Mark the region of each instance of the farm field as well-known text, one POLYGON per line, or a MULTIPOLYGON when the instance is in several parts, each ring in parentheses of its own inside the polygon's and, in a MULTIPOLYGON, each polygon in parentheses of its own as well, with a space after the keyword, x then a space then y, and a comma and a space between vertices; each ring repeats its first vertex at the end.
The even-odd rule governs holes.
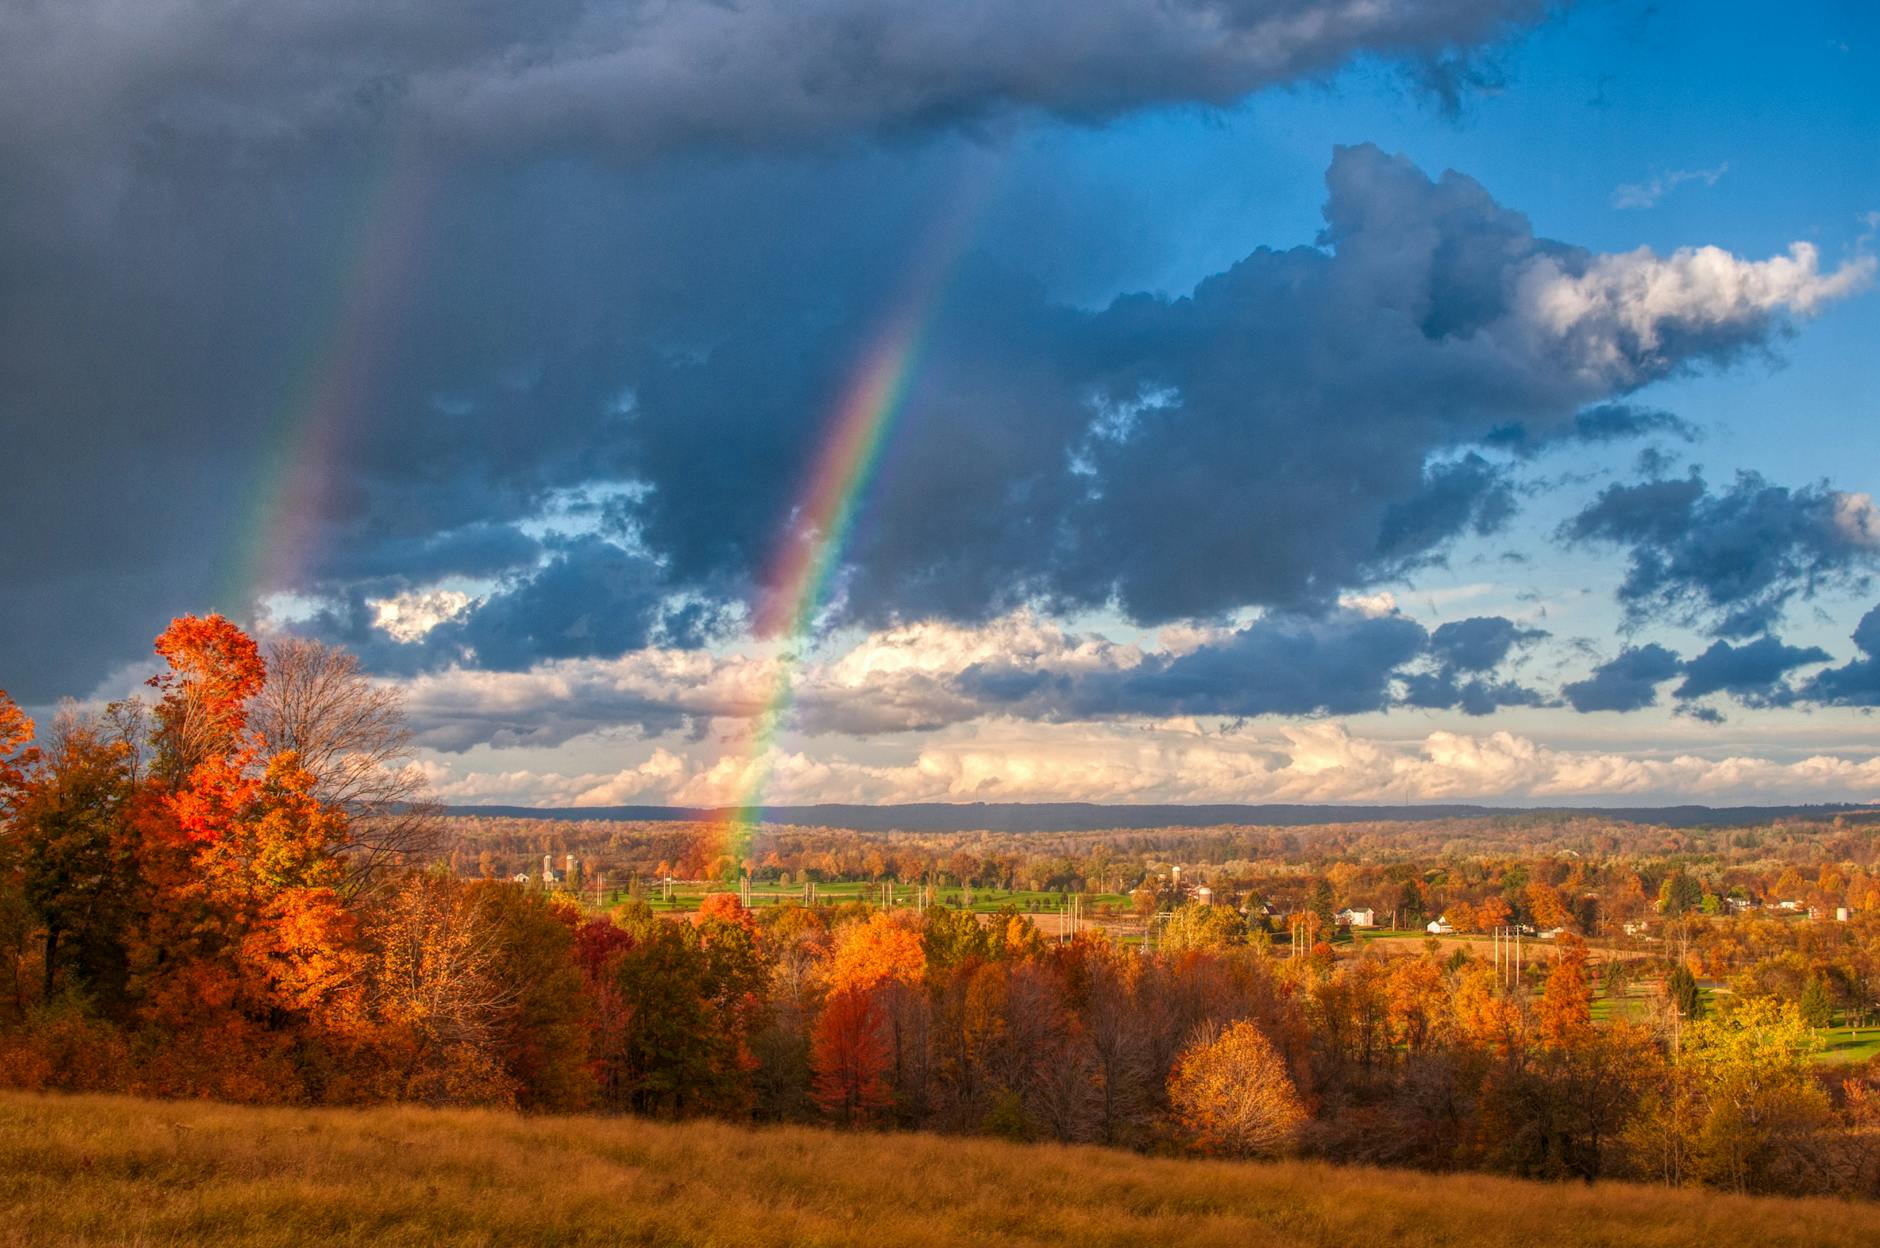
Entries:
POLYGON ((1815 1057, 1819 1063, 1834 1065, 1851 1065, 1867 1061, 1880 1055, 1880 1027, 1851 1028, 1838 1027, 1819 1030, 1818 1034, 1823 1044, 1823 1050, 1815 1057))
MULTIPOLYGON (((903 908, 918 906, 918 887, 870 882, 832 882, 815 884, 810 894, 801 886, 754 884, 748 893, 748 905, 757 908, 804 902, 808 897, 820 904, 865 903, 903 908)), ((1053 913, 1069 907, 1064 895, 1052 890, 973 889, 965 896, 957 886, 935 890, 929 897, 932 904, 990 914, 1011 905, 1026 913, 1053 913)), ((731 891, 723 885, 691 881, 674 883, 669 891, 656 884, 645 884, 640 896, 657 913, 696 911, 708 894, 731 891)), ((1108 906, 1118 917, 1133 916, 1130 899, 1122 893, 1083 893, 1084 915, 1092 918, 1100 906, 1108 906)), ((628 899, 626 890, 610 890, 603 897, 602 906, 609 909, 628 899)))
POLYGON ((493 1111, 252 1109, 206 1103, 0 1094, 0 1245, 37 1248, 101 1244, 274 1246, 318 1242, 388 1245, 958 1245, 1217 1245, 1270 1242, 1307 1246, 1510 1248, 1526 1244, 1630 1246, 1747 1243, 1776 1247, 1868 1244, 1880 1231, 1880 1207, 1834 1200, 1755 1198, 1621 1184, 1549 1185, 1480 1176, 1443 1176, 1302 1163, 1231 1163, 1148 1157, 1093 1148, 1014 1144, 987 1140, 616 1119, 525 1117, 493 1111), (890 1187, 880 1162, 890 1149, 895 1159, 890 1187))

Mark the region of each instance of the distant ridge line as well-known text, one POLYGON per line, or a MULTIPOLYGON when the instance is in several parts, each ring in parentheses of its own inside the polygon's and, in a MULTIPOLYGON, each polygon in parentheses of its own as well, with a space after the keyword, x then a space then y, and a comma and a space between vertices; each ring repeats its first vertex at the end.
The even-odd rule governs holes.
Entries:
MULTIPOLYGON (((1691 804, 1651 807, 1493 806, 1465 804, 1417 805, 1205 804, 989 803, 926 803, 889 805, 827 804, 764 807, 762 821, 773 824, 826 826, 858 831, 960 832, 1076 832, 1158 827, 1205 827, 1221 825, 1296 826, 1384 821, 1405 822, 1532 815, 1581 815, 1674 827, 1743 826, 1796 817, 1830 818, 1842 814, 1880 816, 1880 807, 1845 803, 1804 805, 1711 807, 1691 804)), ((722 819, 733 813, 726 809, 641 805, 598 807, 546 807, 474 805, 446 807, 449 816, 650 822, 696 822, 722 819)))

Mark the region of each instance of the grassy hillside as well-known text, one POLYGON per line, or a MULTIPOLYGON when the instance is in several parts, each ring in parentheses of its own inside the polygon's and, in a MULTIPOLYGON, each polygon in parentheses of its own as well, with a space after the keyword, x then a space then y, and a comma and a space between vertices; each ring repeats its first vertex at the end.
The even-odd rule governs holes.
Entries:
POLYGON ((1552 1186, 1476 1177, 1438 1177, 1301 1164, 1247 1165, 1154 1159, 1096 1149, 1012 1145, 986 1141, 594 1119, 533 1119, 483 1111, 245 1109, 205 1104, 0 1094, 0 1245, 165 1244, 285 1245, 320 1242, 390 1245, 652 1244, 897 1246, 990 1244, 1388 1246, 1407 1245, 1857 1245, 1880 1236, 1880 1207, 1833 1202, 1738 1198, 1622 1185, 1552 1186))

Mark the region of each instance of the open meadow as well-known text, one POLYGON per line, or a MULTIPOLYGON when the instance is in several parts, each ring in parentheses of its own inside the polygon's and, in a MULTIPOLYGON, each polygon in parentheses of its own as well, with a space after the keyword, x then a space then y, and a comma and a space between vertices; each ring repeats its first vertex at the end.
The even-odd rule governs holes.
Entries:
POLYGON ((0 1097, 0 1245, 15 1246, 219 1244, 247 1248, 312 1242, 385 1245, 980 1245, 1247 1245, 1498 1248, 1519 1246, 1866 1245, 1880 1234, 1880 1207, 1829 1199, 1756 1198, 1618 1184, 1541 1184, 1501 1178, 1391 1172, 1304 1162, 1236 1163, 1150 1157, 1092 1148, 892 1134, 421 1109, 315 1110, 7 1093, 0 1097))

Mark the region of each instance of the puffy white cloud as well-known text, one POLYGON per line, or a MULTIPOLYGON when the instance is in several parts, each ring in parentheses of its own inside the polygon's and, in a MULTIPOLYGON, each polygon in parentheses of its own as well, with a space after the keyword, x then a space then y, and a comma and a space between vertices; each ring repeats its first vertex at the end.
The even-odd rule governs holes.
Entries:
POLYGON ((929 742, 891 762, 861 762, 840 754, 785 749, 760 757, 733 753, 686 763, 664 748, 613 776, 552 776, 529 772, 440 777, 439 791, 455 801, 467 793, 586 806, 633 802, 712 806, 741 801, 761 774, 768 803, 951 801, 1039 801, 1259 803, 1477 801, 1597 803, 1684 800, 1880 800, 1880 756, 1852 757, 1824 754, 1789 760, 1752 756, 1651 755, 1552 748, 1505 730, 1478 735, 1439 730, 1410 741, 1360 736, 1339 722, 1291 726, 1269 733, 1209 732, 1183 720, 1128 728, 1108 726, 1055 730, 1046 737, 996 726, 954 740, 929 742))
POLYGON ((396 641, 406 643, 419 640, 439 625, 461 615, 474 601, 468 593, 444 589, 405 592, 388 598, 367 600, 366 605, 374 611, 374 625, 396 641))
MULTIPOLYGON (((517 673, 455 668, 413 677, 405 685, 407 704, 423 744, 442 751, 478 746, 556 745, 588 733, 620 728, 653 731, 705 726, 712 720, 748 721, 773 706, 789 659, 776 649, 750 654, 650 648, 616 658, 551 661, 517 673)), ((789 672, 794 722, 806 731, 861 734, 929 729, 978 717, 999 709, 955 685, 959 676, 992 663, 1035 675, 1115 674, 1141 664, 1142 648, 1072 631, 1021 610, 976 627, 929 622, 867 633, 789 672)))
POLYGON ((1870 549, 1880 549, 1880 507, 1876 507, 1872 494, 1867 492, 1835 492, 1832 497, 1832 525, 1850 545, 1870 549))
POLYGON ((1770 318, 1783 312, 1810 316, 1828 303, 1861 290, 1871 282, 1877 263, 1872 255, 1857 255, 1831 272, 1822 272, 1818 250, 1808 242, 1795 242, 1786 255, 1751 261, 1714 246, 1681 248, 1666 257, 1642 247, 1631 252, 1593 255, 1577 266, 1562 257, 1543 255, 1530 259, 1516 281, 1517 299, 1530 330, 1571 350, 1588 379, 1626 386, 1649 380, 1699 347, 1723 348, 1764 338, 1770 318))
POLYGON ((1321 617, 1272 614, 1238 627, 1172 629, 1154 646, 1121 643, 1046 620, 1027 608, 975 626, 930 622, 898 626, 841 639, 798 664, 776 646, 755 654, 649 648, 614 659, 567 659, 510 672, 455 667, 414 677, 405 688, 421 744, 446 752, 477 747, 553 746, 597 732, 747 731, 749 723, 787 701, 786 727, 805 734, 862 736, 925 731, 992 718, 1070 722, 1150 717, 1354 714, 1404 703, 1438 709, 1459 705, 1477 715, 1500 705, 1540 705, 1540 695, 1510 683, 1461 682, 1458 673, 1481 677, 1492 672, 1527 633, 1497 616, 1471 622, 1502 625, 1507 636, 1485 656, 1453 668, 1455 653, 1433 645, 1432 635, 1382 595, 1321 617), (1421 680, 1408 694, 1398 686, 1421 680))

